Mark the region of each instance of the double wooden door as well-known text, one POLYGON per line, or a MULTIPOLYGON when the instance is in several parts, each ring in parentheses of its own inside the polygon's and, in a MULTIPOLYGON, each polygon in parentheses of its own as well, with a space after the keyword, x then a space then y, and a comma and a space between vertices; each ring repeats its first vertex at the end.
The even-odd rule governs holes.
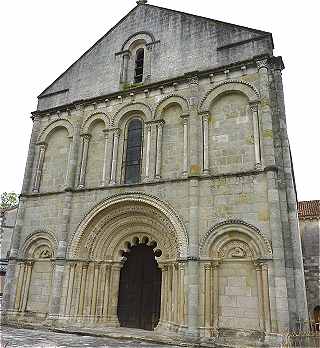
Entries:
POLYGON ((142 244, 131 247, 130 252, 126 253, 127 258, 120 274, 120 282, 118 306, 118 318, 121 326, 125 327, 145 329, 146 330, 153 330, 159 322, 160 313, 161 291, 161 272, 156 261, 152 247, 142 244))

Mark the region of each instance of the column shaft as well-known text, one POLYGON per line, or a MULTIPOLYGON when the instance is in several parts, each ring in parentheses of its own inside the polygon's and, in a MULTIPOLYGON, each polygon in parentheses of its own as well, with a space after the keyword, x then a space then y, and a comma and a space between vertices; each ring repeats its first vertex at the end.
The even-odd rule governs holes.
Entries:
POLYGON ((117 164, 118 158, 118 145, 119 141, 120 131, 119 129, 115 129, 113 135, 113 143, 112 160, 111 171, 110 184, 114 185, 115 183, 116 185, 117 164))
POLYGON ((94 271, 93 284, 92 299, 91 306, 90 315, 95 316, 97 311, 96 309, 98 290, 99 278, 99 274, 100 264, 94 264, 94 271))
POLYGON ((265 316, 265 328, 266 332, 270 332, 271 330, 271 325, 270 306, 269 290, 268 279, 268 269, 266 265, 262 265, 262 273, 261 271, 262 279, 263 301, 264 312, 265 316))
POLYGON ((105 129, 104 134, 105 132, 105 138, 104 157, 103 171, 102 175, 101 186, 105 186, 110 180, 110 165, 109 148, 109 139, 110 137, 107 131, 105 129))
POLYGON ((108 324, 114 326, 119 326, 119 323, 117 313, 118 297, 119 293, 119 289, 120 271, 123 265, 119 264, 113 264, 111 268, 111 294, 109 303, 108 324))
POLYGON ((85 181, 86 171, 88 156, 88 150, 89 146, 90 136, 89 134, 84 134, 86 135, 82 135, 82 154, 80 171, 79 184, 79 188, 83 188, 85 185, 85 181))
POLYGON ((111 291, 111 280, 110 282, 111 274, 111 266, 107 264, 105 267, 105 280, 103 298, 103 317, 105 322, 108 321, 109 313, 109 299, 111 291))
POLYGON ((31 276, 32 269, 33 265, 33 262, 29 261, 26 262, 25 270, 25 274, 24 283, 23 296, 20 308, 20 311, 24 312, 26 310, 27 306, 28 295, 30 286, 31 276))
POLYGON ((88 264, 86 263, 82 265, 81 273, 80 290, 79 296, 78 311, 77 315, 81 316, 83 315, 84 307, 85 296, 86 290, 87 272, 88 268, 88 264))
POLYGON ((23 262, 19 262, 18 265, 18 269, 17 273, 18 273, 16 289, 15 300, 14 308, 15 310, 19 310, 22 296, 23 284, 23 280, 25 272, 25 265, 23 262))
POLYGON ((259 312, 259 326, 261 330, 265 330, 265 323, 264 304, 264 297, 262 285, 261 270, 261 265, 256 265, 256 269, 257 287, 258 294, 259 312))
POLYGON ((213 265, 213 290, 213 314, 212 312, 213 318, 213 325, 212 325, 215 332, 216 334, 218 330, 219 313, 218 311, 219 299, 219 290, 218 271, 218 267, 217 265, 213 265))
POLYGON ((157 132, 156 151, 156 170, 155 177, 158 179, 162 178, 161 177, 161 173, 162 155, 162 143, 163 127, 164 123, 162 122, 158 124, 157 125, 157 132))
POLYGON ((209 141, 209 137, 208 132, 209 132, 208 125, 208 120, 209 116, 210 115, 206 114, 202 117, 203 137, 203 170, 202 170, 204 175, 208 175, 209 173, 209 144, 208 146, 209 141))
POLYGON ((147 127, 147 139, 146 156, 145 174, 145 179, 148 180, 150 176, 150 159, 151 141, 151 125, 149 124, 145 127, 147 127))
POLYGON ((187 176, 188 174, 188 116, 190 115, 184 115, 182 116, 183 122, 183 167, 182 174, 183 176, 187 176))
POLYGON ((252 113, 253 126, 254 138, 255 159, 255 162, 256 166, 260 166, 261 164, 261 158, 260 139, 260 129, 259 125, 258 108, 258 104, 256 103, 251 103, 250 106, 252 113))
POLYGON ((48 146, 44 143, 43 143, 41 144, 40 144, 38 161, 35 175, 33 187, 33 191, 35 192, 39 192, 42 173, 44 161, 46 146, 48 146))
POLYGON ((65 315, 70 315, 72 300, 73 296, 74 282, 75 271, 76 263, 69 263, 69 273, 67 289, 67 295, 65 309, 65 315))

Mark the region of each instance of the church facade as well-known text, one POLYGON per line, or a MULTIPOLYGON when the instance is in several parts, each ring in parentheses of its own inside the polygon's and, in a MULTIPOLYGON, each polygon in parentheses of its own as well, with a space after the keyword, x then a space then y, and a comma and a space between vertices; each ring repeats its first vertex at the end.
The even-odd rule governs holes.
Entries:
POLYGON ((273 57, 273 41, 270 33, 166 9, 138 1, 136 7, 59 77, 40 95, 37 110, 32 113, 33 127, 24 180, 10 255, 4 298, 7 322, 31 323, 63 327, 128 327, 207 338, 245 334, 267 341, 268 337, 307 324, 308 317, 294 183, 286 123, 281 74, 284 67, 281 57, 273 57))

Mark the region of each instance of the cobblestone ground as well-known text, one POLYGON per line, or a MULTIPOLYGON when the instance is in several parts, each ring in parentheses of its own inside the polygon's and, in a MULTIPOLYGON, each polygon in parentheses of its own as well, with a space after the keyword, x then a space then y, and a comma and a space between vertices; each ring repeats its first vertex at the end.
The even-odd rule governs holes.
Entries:
POLYGON ((55 348, 84 347, 92 348, 101 347, 105 348, 109 347, 128 348, 126 347, 163 348, 169 347, 174 348, 179 348, 176 346, 159 344, 155 344, 147 342, 140 342, 132 340, 125 340, 106 338, 87 336, 83 336, 72 334, 59 333, 43 330, 21 329, 3 326, 1 328, 1 341, 0 348, 18 348, 22 347, 43 348, 55 348))

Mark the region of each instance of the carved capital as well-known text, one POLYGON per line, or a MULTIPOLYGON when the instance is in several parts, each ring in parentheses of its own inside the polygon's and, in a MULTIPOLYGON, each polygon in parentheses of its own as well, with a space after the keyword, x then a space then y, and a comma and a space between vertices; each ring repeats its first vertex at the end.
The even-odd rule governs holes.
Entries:
POLYGON ((188 119, 190 115, 191 114, 185 113, 184 113, 179 116, 183 119, 188 119))
POLYGON ((82 269, 88 269, 89 265, 89 262, 83 262, 82 265, 82 269))
POLYGON ((48 145, 44 142, 40 143, 39 142, 39 147, 41 152, 44 152, 46 150, 47 146, 48 145))
POLYGON ((249 102, 249 106, 252 112, 258 112, 258 109, 259 101, 251 101, 253 102, 249 102))
POLYGON ((82 139, 86 142, 90 142, 89 141, 91 137, 91 134, 86 134, 88 133, 84 134, 81 134, 82 139))
POLYGON ((34 262, 34 260, 26 260, 25 262, 26 266, 31 267, 33 266, 34 262))
POLYGON ((212 267, 211 263, 206 263, 202 266, 204 266, 204 270, 206 271, 210 271, 212 267))
POLYGON ((207 111, 203 112, 199 115, 201 116, 203 121, 206 122, 208 122, 209 118, 209 112, 207 111))
POLYGON ((121 132, 120 128, 114 128, 110 130, 113 132, 113 133, 115 137, 119 138, 120 136, 120 132, 121 132))
POLYGON ((158 128, 163 128, 163 127, 165 123, 165 121, 163 120, 158 120, 157 125, 158 128))
POLYGON ((257 66, 259 72, 260 70, 261 69, 267 69, 267 70, 269 69, 269 65, 268 58, 263 58, 265 59, 257 60, 256 59, 256 64, 257 66))

